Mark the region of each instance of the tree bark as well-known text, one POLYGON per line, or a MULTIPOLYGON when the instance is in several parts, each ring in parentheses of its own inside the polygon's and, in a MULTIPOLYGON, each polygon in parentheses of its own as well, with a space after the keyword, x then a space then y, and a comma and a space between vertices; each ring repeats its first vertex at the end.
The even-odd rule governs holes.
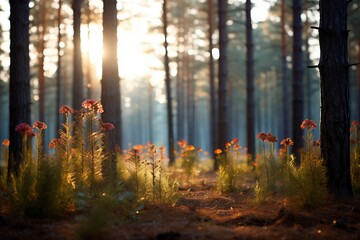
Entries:
POLYGON ((109 148, 112 152, 115 148, 115 145, 122 146, 121 137, 122 126, 121 109, 121 101, 120 80, 118 72, 117 40, 117 28, 118 24, 117 15, 116 0, 103 0, 104 11, 103 12, 103 52, 104 50, 102 65, 102 77, 101 100, 103 105, 104 111, 102 114, 102 122, 109 122, 115 125, 115 131, 108 132, 109 136, 109 148))
POLYGON ((213 10, 213 0, 208 0, 208 31, 209 53, 209 76, 210 94, 209 92, 210 98, 210 103, 209 101, 210 109, 210 117, 209 115, 210 123, 210 150, 212 158, 215 159, 215 155, 214 150, 215 150, 217 145, 216 142, 216 123, 217 125, 216 118, 216 108, 215 77, 214 60, 212 51, 214 47, 213 41, 213 37, 212 37, 214 30, 213 15, 214 17, 213 10))
POLYGON ((9 118, 10 148, 10 157, 8 167, 8 181, 12 173, 18 173, 20 165, 22 161, 21 150, 22 149, 21 142, 21 135, 15 132, 15 127, 20 123, 24 122, 30 124, 30 103, 31 105, 30 96, 30 81, 29 58, 29 0, 11 0, 10 3, 10 83, 9 96, 10 100, 9 104, 10 120, 9 118))
POLYGON ((80 34, 81 18, 81 8, 83 0, 72 0, 73 17, 74 33, 73 41, 74 45, 73 74, 73 107, 78 110, 79 110, 84 99, 83 73, 82 68, 82 63, 81 40, 80 34))
POLYGON ((328 182, 328 189, 330 193, 342 196, 352 196, 352 190, 350 173, 349 126, 350 128, 349 111, 349 81, 348 77, 349 71, 347 37, 348 39, 347 20, 347 0, 336 0, 330 1, 320 0, 320 26, 319 30, 320 54, 319 71, 320 69, 321 89, 321 152, 327 168, 328 182))
MULTIPOLYGON (((218 19, 219 41, 219 50, 220 56, 218 62, 219 65, 218 70, 218 117, 218 137, 217 148, 224 149, 225 145, 228 140, 228 107, 227 90, 228 84, 227 77, 228 73, 227 66, 227 42, 228 40, 226 23, 227 19, 227 7, 228 3, 227 0, 218 0, 218 13, 219 21, 218 19)), ((218 169, 218 161, 214 161, 214 170, 218 169)))
POLYGON ((285 0, 281 0, 281 53, 282 65, 281 69, 282 73, 282 77, 281 81, 282 87, 282 125, 280 129, 282 128, 282 138, 290 137, 289 136, 289 100, 288 102, 289 96, 289 85, 287 73, 287 43, 286 39, 285 18, 285 0))
POLYGON ((167 27, 168 23, 167 16, 167 0, 163 0, 163 22, 164 44, 165 54, 164 58, 165 78, 166 93, 167 105, 167 113, 168 133, 169 161, 169 165, 174 165, 175 163, 174 146, 174 138, 173 119, 172 106, 171 85, 170 73, 169 64, 168 48, 167 33, 167 27))
POLYGON ((47 22, 46 16, 47 6, 47 1, 44 1, 40 6, 40 15, 41 17, 39 26, 40 25, 41 27, 39 33, 38 60, 38 70, 39 92, 39 120, 41 121, 45 121, 45 76, 44 72, 45 46, 45 37, 47 26, 46 22, 47 22))
POLYGON ((253 40, 253 34, 251 12, 252 5, 251 0, 246 0, 246 60, 246 140, 248 149, 248 153, 251 158, 250 160, 254 160, 255 154, 255 146, 254 123, 254 106, 255 108, 254 99, 254 66, 253 45, 254 47, 253 40))
POLYGON ((294 31, 293 40, 293 70, 292 97, 293 95, 292 104, 292 135, 294 144, 292 148, 296 158, 295 161, 297 165, 300 165, 300 152, 299 152, 303 145, 303 137, 302 139, 303 132, 300 126, 303 120, 303 104, 304 100, 303 99, 303 63, 302 40, 302 23, 301 19, 302 7, 302 0, 293 0, 293 33, 294 31))
MULTIPOLYGON (((58 26, 57 25, 58 31, 58 39, 57 46, 58 60, 57 64, 56 81, 56 106, 57 112, 61 106, 61 92, 62 94, 61 87, 61 68, 62 70, 61 61, 61 57, 62 53, 61 46, 61 40, 62 34, 61 30, 62 16, 62 0, 58 0, 57 22, 58 26)), ((61 126, 61 114, 57 114, 56 131, 57 133, 60 128, 61 126)))

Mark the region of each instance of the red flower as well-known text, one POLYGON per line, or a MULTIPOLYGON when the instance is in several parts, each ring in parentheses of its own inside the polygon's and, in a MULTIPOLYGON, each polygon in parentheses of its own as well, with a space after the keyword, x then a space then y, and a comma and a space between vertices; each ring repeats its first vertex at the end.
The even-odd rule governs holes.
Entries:
POLYGON ((59 113, 61 114, 70 115, 68 114, 72 114, 76 111, 74 109, 66 105, 62 106, 59 108, 59 113))
POLYGON ((239 139, 238 138, 234 138, 231 142, 231 144, 234 144, 239 142, 239 139))
POLYGON ((182 141, 178 141, 178 146, 179 144, 180 148, 185 148, 187 144, 186 140, 184 139, 180 140, 182 141))
POLYGON ((84 107, 86 109, 91 110, 89 111, 93 110, 98 113, 100 113, 104 112, 103 109, 103 108, 102 104, 98 101, 92 99, 88 99, 86 100, 82 103, 82 107, 84 107))
POLYGON ((59 144, 60 140, 56 138, 53 138, 50 142, 48 147, 51 149, 52 148, 54 148, 59 144))
POLYGON ((34 129, 30 129, 24 133, 26 134, 26 135, 35 137, 36 135, 36 133, 32 130, 34 129))
POLYGON ((111 123, 102 123, 101 126, 102 124, 102 129, 105 131, 109 131, 115 129, 115 126, 111 123))
POLYGON ((47 125, 43 122, 37 121, 33 124, 33 128, 35 128, 39 130, 43 130, 47 128, 47 125))
POLYGON ((314 146, 320 146, 320 139, 319 139, 315 141, 313 143, 314 146))
POLYGON ((277 138, 270 133, 268 133, 266 139, 268 141, 274 143, 272 142, 277 142, 277 138))
POLYGON ((287 139, 283 139, 280 144, 281 145, 289 146, 294 144, 292 140, 289 138, 285 138, 287 139))
POLYGON ((2 141, 2 145, 6 147, 9 147, 10 143, 10 140, 9 139, 5 139, 2 141))
POLYGON ((311 120, 305 119, 300 126, 302 129, 306 129, 305 128, 309 130, 312 129, 316 129, 317 125, 316 127, 316 124, 314 120, 311 120))
POLYGON ((357 142, 352 138, 349 139, 350 144, 355 144, 357 142))
POLYGON ((216 154, 221 154, 222 152, 222 150, 221 149, 217 149, 213 152, 216 154))
POLYGON ((359 121, 353 121, 352 124, 353 127, 357 127, 360 123, 359 121))
POLYGON ((263 132, 261 132, 257 134, 257 138, 263 141, 265 141, 267 138, 267 134, 263 132))
POLYGON ((28 131, 32 131, 32 129, 29 124, 25 123, 21 123, 17 125, 15 129, 15 131, 22 134, 26 134, 28 131))
POLYGON ((228 148, 232 145, 231 144, 230 142, 226 142, 225 147, 228 148))

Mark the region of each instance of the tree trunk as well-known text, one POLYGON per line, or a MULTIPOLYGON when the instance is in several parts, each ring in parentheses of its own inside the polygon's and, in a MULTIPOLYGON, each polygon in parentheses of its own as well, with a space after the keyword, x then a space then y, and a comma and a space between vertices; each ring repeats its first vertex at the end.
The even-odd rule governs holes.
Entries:
POLYGON ((282 138, 290 137, 289 136, 289 100, 288 102, 289 97, 289 93, 288 91, 289 85, 287 73, 287 43, 286 39, 285 18, 285 0, 281 0, 281 45, 282 65, 282 69, 281 67, 282 75, 281 83, 282 85, 282 125, 280 129, 280 132, 282 127, 282 138))
POLYGON ((39 120, 41 121, 45 121, 45 81, 44 66, 44 62, 45 54, 44 56, 45 46, 45 36, 47 27, 46 23, 47 21, 46 16, 47 6, 47 1, 44 1, 40 6, 40 17, 41 15, 39 33, 38 38, 39 36, 38 57, 38 69, 39 91, 39 120))
POLYGON ((115 125, 115 131, 108 132, 109 136, 109 149, 114 151, 116 143, 120 148, 122 143, 121 140, 122 123, 121 114, 121 101, 120 80, 118 72, 117 40, 117 25, 118 27, 117 15, 116 0, 103 0, 104 9, 103 14, 103 48, 104 52, 102 66, 102 77, 101 100, 103 105, 104 111, 102 114, 102 122, 109 122, 115 125))
POLYGON ((73 73, 73 107, 78 110, 79 110, 84 99, 83 88, 84 88, 83 83, 82 61, 81 42, 80 32, 81 20, 81 7, 83 0, 73 0, 72 4, 73 12, 74 38, 73 36, 74 48, 74 57, 73 61, 74 66, 73 73))
POLYGON ((163 0, 163 31, 165 40, 164 41, 165 54, 164 58, 165 76, 166 95, 167 103, 167 112, 168 134, 169 156, 169 165, 175 165, 174 144, 174 138, 173 121, 172 116, 173 118, 172 107, 171 86, 170 72, 169 65, 168 47, 167 34, 167 27, 168 23, 167 18, 167 0, 163 0))
POLYGON ((347 20, 347 0, 336 0, 330 1, 320 0, 320 26, 319 30, 320 56, 319 68, 320 72, 321 86, 321 152, 326 164, 328 177, 328 190, 335 195, 346 196, 352 195, 352 191, 350 174, 349 129, 350 125, 349 121, 349 81, 348 77, 349 71, 347 37, 348 39, 347 20))
MULTIPOLYGON (((61 63, 61 57, 62 53, 61 46, 61 39, 62 35, 61 30, 62 17, 61 13, 62 9, 62 0, 58 0, 57 22, 58 26, 57 25, 58 31, 58 39, 57 46, 58 60, 57 64, 56 83, 56 106, 57 112, 61 106, 61 92, 62 94, 61 87, 61 68, 62 70, 61 63)), ((60 128, 61 126, 61 114, 57 114, 56 131, 57 133, 60 128)))
POLYGON ((87 65, 87 69, 86 73, 87 81, 86 88, 87 90, 86 95, 87 99, 92 99, 93 94, 92 93, 92 68, 90 56, 91 49, 92 47, 89 40, 90 40, 90 36, 91 30, 90 31, 91 19, 92 21, 91 17, 90 0, 88 0, 87 3, 86 13, 87 17, 87 31, 88 39, 87 58, 87 62, 86 60, 87 65))
POLYGON ((293 33, 294 31, 293 40, 293 72, 292 97, 293 95, 292 104, 292 117, 293 115, 292 123, 293 143, 294 141, 293 150, 296 158, 295 161, 297 165, 300 165, 300 150, 303 145, 303 137, 302 139, 303 132, 300 126, 303 120, 303 84, 303 73, 302 38, 302 23, 301 19, 302 7, 302 0, 293 0, 293 33))
POLYGON ((8 180, 10 180, 10 174, 19 172, 20 163, 22 162, 21 149, 22 149, 21 142, 21 135, 15 132, 15 127, 20 123, 24 122, 30 124, 30 107, 31 103, 30 98, 30 83, 29 60, 29 0, 11 0, 10 3, 10 81, 9 96, 10 100, 9 104, 10 120, 9 128, 10 140, 10 156, 8 168, 8 180))
POLYGON ((248 150, 248 154, 251 154, 251 160, 255 159, 255 145, 254 124, 254 106, 255 108, 254 101, 254 69, 253 42, 251 10, 252 6, 251 0, 246 0, 246 50, 247 48, 246 55, 246 139, 248 150))
POLYGON ((213 10, 213 0, 208 0, 208 31, 209 53, 209 76, 210 94, 209 92, 210 98, 210 103, 209 101, 210 109, 210 117, 209 115, 210 123, 210 150, 212 158, 215 159, 215 155, 214 150, 215 150, 217 145, 216 142, 216 123, 217 125, 216 118, 216 108, 215 77, 214 60, 213 56, 212 51, 214 47, 213 42, 213 37, 212 37, 214 30, 213 15, 214 17, 213 10))
MULTIPOLYGON (((358 64, 357 69, 357 100, 358 98, 357 104, 358 102, 357 107, 357 112, 358 116, 357 114, 358 119, 360 119, 360 67, 358 64)), ((360 63, 360 37, 358 40, 358 63, 360 63)))
MULTIPOLYGON (((227 88, 228 84, 227 79, 228 72, 227 67, 227 31, 226 20, 227 22, 227 7, 228 3, 227 0, 218 0, 218 13, 219 21, 218 25, 219 33, 219 51, 220 55, 218 63, 219 63, 218 74, 219 81, 218 94, 218 144, 217 148, 224 149, 225 145, 228 140, 228 109, 227 88)), ((218 161, 214 161, 214 170, 218 169, 218 161)))

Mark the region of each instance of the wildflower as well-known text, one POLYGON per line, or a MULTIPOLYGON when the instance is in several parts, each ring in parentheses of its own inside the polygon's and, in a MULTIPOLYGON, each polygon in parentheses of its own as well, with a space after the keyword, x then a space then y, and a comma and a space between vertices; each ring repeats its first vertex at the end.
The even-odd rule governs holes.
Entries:
POLYGON ((148 152, 151 153, 156 153, 156 149, 154 144, 151 144, 149 147, 148 152))
POLYGON ((121 149, 119 145, 115 144, 115 150, 117 153, 121 153, 121 149))
POLYGON ((145 147, 143 145, 139 144, 136 145, 132 148, 136 150, 138 151, 140 151, 145 147))
POLYGON ((238 138, 234 138, 231 142, 231 144, 235 144, 239 142, 239 139, 238 138))
POLYGON ((197 152, 202 152, 202 148, 197 148, 197 152))
POLYGON ((305 128, 309 130, 312 129, 316 129, 317 126, 316 125, 315 121, 311 120, 305 119, 300 126, 302 129, 306 129, 305 128))
POLYGON ((272 143, 277 142, 277 138, 270 133, 268 133, 266 139, 267 141, 272 142, 272 143))
POLYGON ((26 135, 35 137, 36 135, 36 133, 32 130, 34 129, 30 129, 24 133, 26 134, 26 135))
POLYGON ((115 126, 111 123, 102 123, 101 122, 102 130, 107 131, 109 131, 115 129, 115 126))
POLYGON ((263 141, 265 141, 267 138, 267 134, 263 132, 261 132, 257 134, 257 138, 263 141))
POLYGON ((356 127, 360 125, 360 122, 358 121, 353 121, 352 124, 353 127, 356 127))
POLYGON ((59 139, 55 138, 53 138, 50 142, 48 147, 51 149, 56 147, 59 143, 60 142, 59 139))
POLYGON ((222 150, 221 149, 217 149, 213 152, 216 154, 221 154, 222 152, 222 150))
POLYGON ((314 146, 320 146, 320 139, 319 139, 315 141, 313 143, 314 146))
POLYGON ((236 151, 242 148, 240 145, 236 144, 235 143, 233 149, 236 151))
POLYGON ((230 142, 226 142, 225 147, 228 148, 232 145, 231 144, 230 142))
POLYGON ((61 114, 70 115, 68 114, 72 114, 76 111, 74 109, 66 105, 62 106, 59 108, 59 113, 61 114))
POLYGON ((45 123, 40 121, 36 121, 33 125, 33 128, 35 128, 39 130, 43 130, 47 128, 47 125, 45 123))
POLYGON ((15 129, 16 132, 20 133, 25 134, 29 131, 32 131, 32 128, 26 123, 21 123, 17 125, 15 129))
POLYGON ((193 145, 189 145, 186 147, 186 151, 191 151, 195 150, 195 147, 193 145))
POLYGON ((282 140, 280 144, 280 145, 289 146, 294 144, 292 140, 290 138, 286 138, 282 140))
POLYGON ((98 113, 100 113, 104 112, 103 109, 103 108, 102 104, 98 101, 92 99, 88 99, 86 100, 82 103, 82 107, 84 107, 86 109, 91 110, 89 111, 93 110, 98 113))
POLYGON ((9 147, 10 143, 10 140, 9 139, 5 139, 2 141, 2 145, 6 147, 9 147))
POLYGON ((350 144, 355 144, 356 143, 354 139, 352 138, 349 139, 350 144))
POLYGON ((187 143, 185 139, 180 140, 182 141, 178 141, 178 144, 180 148, 185 148, 187 144, 187 143))

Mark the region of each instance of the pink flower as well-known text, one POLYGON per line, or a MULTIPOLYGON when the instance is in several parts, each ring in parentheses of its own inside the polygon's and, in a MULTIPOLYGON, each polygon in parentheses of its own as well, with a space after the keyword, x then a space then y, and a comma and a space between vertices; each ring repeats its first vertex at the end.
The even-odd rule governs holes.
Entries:
POLYGON ((33 128, 35 128, 39 130, 43 130, 47 128, 47 125, 45 123, 40 121, 36 121, 33 125, 33 128))
POLYGON ((15 131, 22 134, 26 134, 28 131, 32 131, 32 129, 29 124, 25 123, 21 123, 17 125, 15 129, 15 131))
POLYGON ((305 119, 300 126, 302 129, 306 129, 305 128, 309 130, 312 129, 316 129, 317 126, 316 125, 315 121, 311 120, 305 119))
POLYGON ((265 141, 267 138, 267 134, 263 132, 261 132, 257 134, 257 138, 263 141, 265 141))
POLYGON ((115 126, 111 123, 101 123, 102 129, 105 131, 109 131, 115 129, 115 126))
POLYGON ((235 144, 239 142, 239 139, 238 138, 234 138, 231 142, 231 144, 235 144))
POLYGON ((82 108, 83 107, 86 109, 91 110, 89 111, 93 110, 98 113, 100 113, 104 112, 103 109, 103 107, 101 103, 99 102, 101 101, 97 101, 93 99, 89 99, 85 100, 82 104, 82 108))
POLYGON ((59 110, 59 113, 61 114, 70 115, 68 114, 73 114, 75 110, 72 108, 66 105, 62 106, 61 106, 59 110))

